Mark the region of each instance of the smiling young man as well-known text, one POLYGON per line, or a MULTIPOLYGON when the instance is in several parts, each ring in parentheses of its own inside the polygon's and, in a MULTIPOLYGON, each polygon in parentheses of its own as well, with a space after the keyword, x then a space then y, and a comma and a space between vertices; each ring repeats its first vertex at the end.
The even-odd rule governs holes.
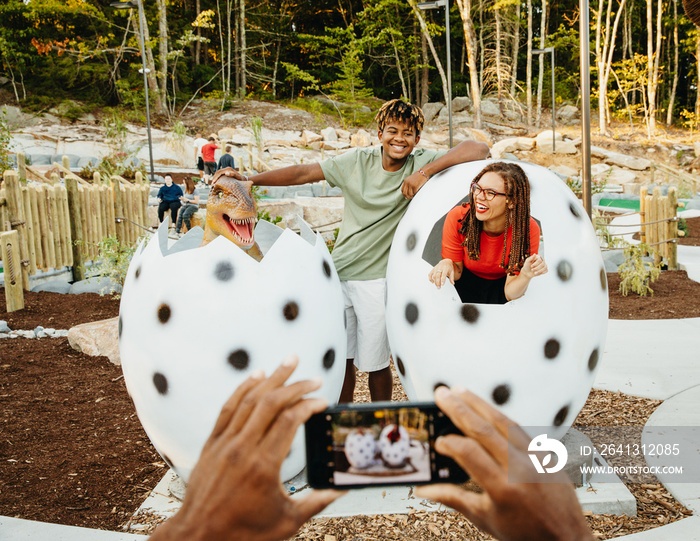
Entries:
POLYGON ((337 240, 332 254, 344 294, 348 343, 346 374, 339 402, 352 402, 355 383, 355 367, 369 373, 369 389, 373 401, 391 400, 392 378, 389 366, 390 353, 385 322, 385 295, 387 262, 394 233, 412 198, 431 176, 453 165, 487 157, 490 148, 484 143, 465 141, 448 151, 414 150, 419 141, 424 122, 423 112, 417 106, 395 99, 384 104, 376 116, 380 147, 355 149, 315 164, 296 165, 265 172, 250 178, 258 186, 297 185, 326 179, 330 185, 340 187, 344 197, 344 213, 337 240))

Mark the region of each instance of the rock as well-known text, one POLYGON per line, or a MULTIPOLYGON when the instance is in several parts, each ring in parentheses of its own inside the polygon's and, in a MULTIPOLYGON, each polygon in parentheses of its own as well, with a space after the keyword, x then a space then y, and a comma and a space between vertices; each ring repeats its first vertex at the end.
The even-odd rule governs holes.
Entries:
POLYGON ((694 145, 694 149, 695 155, 696 157, 700 157, 700 141, 696 141, 693 145, 694 145))
POLYGON ((619 185, 636 182, 638 179, 637 174, 629 170, 625 169, 615 166, 613 166, 609 174, 605 179, 608 184, 617 184, 619 185))
POLYGON ((452 109, 453 113, 455 113, 470 109, 472 107, 471 98, 464 96, 459 96, 461 97, 456 97, 452 99, 452 109))
POLYGON ((577 118, 579 114, 578 108, 572 105, 564 105, 564 106, 556 110, 556 118, 566 123, 571 122, 577 118))
POLYGON ((44 332, 44 328, 41 326, 37 326, 33 331, 35 337, 38 338, 42 338, 47 336, 48 335, 44 332))
POLYGON ((491 99, 485 99, 481 101, 481 111, 483 115, 490 116, 496 116, 500 117, 501 113, 500 108, 497 102, 491 99))
POLYGON ((9 128, 12 129, 25 126, 27 125, 27 121, 32 118, 31 116, 26 114, 22 113, 20 108, 15 106, 7 105, 2 106, 2 110, 5 116, 5 120, 9 128))
POLYGON ((311 131, 304 129, 301 135, 301 141, 303 146, 309 146, 311 143, 324 140, 322 136, 311 131))
MULTIPOLYGON (((535 136, 536 145, 538 146, 543 145, 547 145, 551 146, 551 142, 553 138, 553 134, 552 130, 546 130, 541 132, 535 136)), ((557 142, 563 140, 563 134, 556 132, 555 135, 557 142)))
POLYGON ((328 127, 320 131, 324 142, 338 142, 338 136, 336 130, 332 127, 328 127))
POLYGON ((566 448, 568 456, 563 470, 567 475, 572 483, 579 487, 583 486, 582 467, 584 464, 591 468, 593 464, 593 454, 581 455, 581 449, 588 448, 593 448, 593 444, 587 436, 575 429, 570 428, 561 440, 561 442, 566 448))
POLYGON ((350 147, 366 147, 371 145, 371 135, 366 131, 361 129, 351 136, 350 141, 350 147))
POLYGON ((493 140, 490 134, 486 130, 473 128, 468 128, 460 128, 461 133, 463 133, 468 140, 483 142, 491 146, 493 145, 493 140))
POLYGON ((109 278, 101 276, 96 276, 84 280, 73 283, 69 291, 70 294, 93 293, 97 293, 101 295, 115 293, 121 293, 122 285, 109 278))
POLYGON ((439 102, 430 102, 425 104, 422 108, 426 124, 433 122, 441 111, 445 106, 439 102))
POLYGON ((591 165, 591 177, 595 179, 602 179, 607 178, 612 168, 612 166, 602 163, 600 164, 595 164, 591 165))
POLYGON ((499 160, 503 155, 505 153, 510 153, 523 150, 532 150, 535 145, 535 140, 531 138, 521 137, 517 137, 513 138, 509 138, 496 142, 491 148, 491 156, 499 160))
POLYGON ((337 128, 336 131, 337 136, 339 141, 346 142, 350 143, 351 139, 351 132, 347 130, 341 128, 337 128))
POLYGON ((350 144, 345 142, 337 141, 324 141, 320 141, 319 148, 323 149, 340 150, 350 148, 350 144))
POLYGON ((579 151, 572 141, 557 141, 555 145, 553 145, 551 138, 550 141, 541 145, 538 142, 538 150, 541 152, 551 154, 575 154, 579 151))
POLYGON ((563 165, 551 165, 548 169, 565 178, 575 177, 578 176, 578 171, 570 167, 563 165))
POLYGON ((651 161, 647 159, 629 156, 598 147, 592 146, 591 151, 592 156, 604 159, 605 162, 610 164, 635 170, 645 170, 650 168, 651 161))
POLYGON ((238 132, 238 129, 226 127, 219 130, 217 134, 220 140, 225 143, 226 142, 231 141, 238 132))
POLYGON ((116 365, 121 365, 119 353, 118 338, 118 323, 119 317, 88 323, 75 326, 68 331, 68 341, 72 348, 85 354, 92 356, 107 356, 112 363, 116 365))
POLYGON ((11 330, 6 321, 2 320, 0 320, 0 333, 7 333, 11 331, 11 330))
POLYGON ((33 292, 42 292, 42 291, 65 294, 68 293, 71 287, 71 284, 67 282, 59 280, 53 280, 55 281, 46 282, 39 284, 35 286, 30 290, 33 292))

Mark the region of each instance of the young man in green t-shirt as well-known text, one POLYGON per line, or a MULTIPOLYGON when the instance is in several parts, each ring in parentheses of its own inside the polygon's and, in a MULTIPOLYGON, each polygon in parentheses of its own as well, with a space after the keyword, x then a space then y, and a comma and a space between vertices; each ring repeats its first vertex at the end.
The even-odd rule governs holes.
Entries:
POLYGON ((344 292, 348 341, 346 374, 339 402, 352 402, 355 385, 355 367, 369 373, 369 389, 373 401, 390 400, 392 393, 392 378, 389 366, 390 351, 386 330, 384 308, 387 262, 394 233, 412 198, 431 176, 453 165, 486 158, 490 150, 484 142, 464 141, 449 151, 413 150, 419 141, 424 122, 423 112, 417 106, 395 99, 384 104, 376 116, 380 148, 357 148, 319 163, 290 166, 262 173, 250 178, 254 184, 263 186, 298 185, 323 180, 342 189, 345 201, 343 219, 332 255, 344 292))

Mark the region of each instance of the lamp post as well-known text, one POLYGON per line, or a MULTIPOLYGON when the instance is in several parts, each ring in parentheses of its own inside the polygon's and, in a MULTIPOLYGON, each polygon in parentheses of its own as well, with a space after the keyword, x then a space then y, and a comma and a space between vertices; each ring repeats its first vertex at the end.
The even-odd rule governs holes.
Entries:
POLYGON ((590 75, 589 0, 579 0, 580 14, 579 26, 580 44, 580 59, 581 97, 582 141, 581 151, 582 155, 582 185, 583 205, 590 219, 592 212, 591 177, 591 147, 590 124, 590 75))
POLYGON ((146 110, 147 124, 148 144, 151 176, 150 183, 155 180, 151 130, 148 82, 147 74, 150 72, 146 66, 145 47, 145 41, 143 29, 146 23, 142 0, 130 0, 128 1, 111 2, 109 6, 119 9, 132 9, 137 8, 139 16, 139 27, 140 49, 142 60, 142 70, 144 81, 144 86, 146 110))
POLYGON ((551 85, 552 107, 552 137, 553 153, 555 153, 555 84, 555 79, 554 74, 555 66, 554 51, 554 47, 548 47, 541 49, 532 49, 532 54, 542 54, 551 53, 551 85))
POLYGON ((448 93, 447 97, 449 132, 449 145, 451 149, 453 145, 452 110, 452 93, 451 70, 451 44, 450 39, 449 6, 449 0, 438 0, 431 2, 426 2, 418 3, 417 7, 422 10, 437 9, 441 7, 445 8, 446 43, 446 56, 448 85, 448 93))

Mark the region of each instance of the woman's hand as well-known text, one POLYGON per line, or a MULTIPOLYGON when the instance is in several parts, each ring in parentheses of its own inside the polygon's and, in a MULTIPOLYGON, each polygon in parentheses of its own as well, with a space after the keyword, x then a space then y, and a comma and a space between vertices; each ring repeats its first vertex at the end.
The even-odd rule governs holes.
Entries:
POLYGON ((455 263, 449 259, 443 259, 431 270, 428 277, 431 282, 435 284, 439 290, 444 284, 448 278, 450 282, 453 286, 456 279, 458 279, 461 274, 456 276, 455 269, 455 263))
POLYGON ((532 278, 536 276, 540 276, 546 274, 548 270, 546 263, 542 257, 538 254, 533 254, 525 260, 521 273, 522 274, 524 273, 528 278, 532 278))

